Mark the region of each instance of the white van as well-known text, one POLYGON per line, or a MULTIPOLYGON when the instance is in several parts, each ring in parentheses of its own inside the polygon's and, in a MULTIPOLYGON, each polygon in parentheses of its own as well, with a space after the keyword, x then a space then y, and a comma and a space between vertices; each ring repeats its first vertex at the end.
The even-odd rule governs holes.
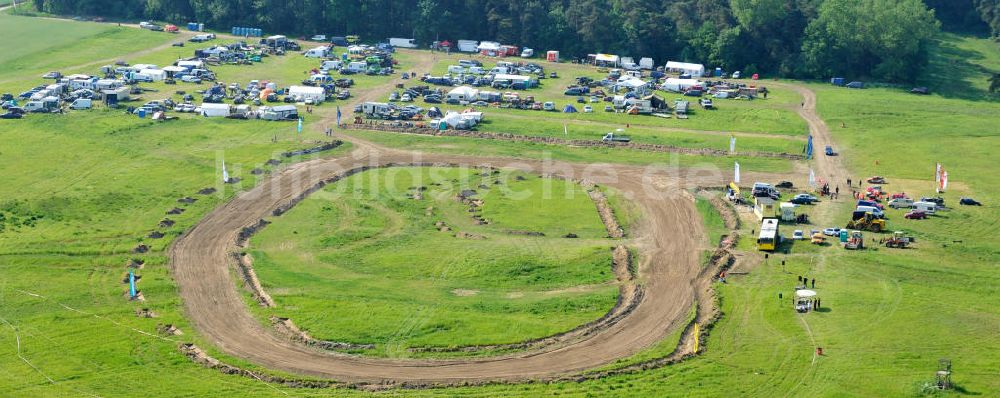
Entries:
POLYGON ((494 74, 509 74, 510 72, 509 68, 504 66, 497 66, 493 68, 492 68, 490 72, 494 74))
POLYGON ((482 67, 477 66, 473 66, 468 68, 468 73, 479 75, 481 75, 485 73, 485 72, 482 67))
POLYGON ((23 107, 25 112, 41 112, 46 110, 43 102, 39 100, 34 100, 26 103, 23 107))
POLYGON ((454 65, 450 65, 447 70, 449 74, 460 74, 465 73, 465 68, 461 66, 454 65))
POLYGON ((891 200, 887 204, 888 207, 896 209, 903 208, 909 208, 913 206, 914 202, 911 198, 896 198, 891 200))
POLYGON ((934 214, 937 208, 937 204, 933 202, 914 202, 911 209, 921 211, 927 214, 934 214))
POLYGON ((465 67, 481 66, 474 61, 470 60, 459 60, 458 62, 460 66, 465 67))
POLYGON ((70 106, 70 108, 75 110, 90 109, 92 108, 92 99, 79 98, 74 100, 70 106))
POLYGON ((872 206, 857 206, 856 211, 861 212, 869 212, 873 214, 875 216, 880 218, 884 217, 884 214, 882 210, 876 207, 872 206))

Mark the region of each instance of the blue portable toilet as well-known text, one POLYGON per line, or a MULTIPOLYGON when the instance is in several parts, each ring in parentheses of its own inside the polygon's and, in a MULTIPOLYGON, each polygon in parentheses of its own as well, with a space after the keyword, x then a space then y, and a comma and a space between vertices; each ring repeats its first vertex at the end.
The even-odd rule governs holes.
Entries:
POLYGON ((342 55, 341 57, 343 61, 347 61, 348 59, 348 53, 342 53, 342 55))
POLYGON ((841 243, 846 243, 848 240, 849 232, 845 229, 844 229, 840 231, 839 239, 841 243))
POLYGON ((145 113, 146 113, 145 109, 139 109, 138 112, 138 116, 141 120, 142 119, 145 117, 145 113))
POLYGON ((835 85, 836 86, 844 86, 845 84, 845 78, 839 77, 835 77, 831 79, 831 84, 835 85))
POLYGON ((232 27, 231 29, 231 33, 232 35, 236 35, 237 33, 237 29, 239 28, 235 27, 232 27))
POLYGON ((721 67, 716 67, 718 68, 715 68, 714 76, 717 77, 721 77, 722 75, 722 71, 721 67))

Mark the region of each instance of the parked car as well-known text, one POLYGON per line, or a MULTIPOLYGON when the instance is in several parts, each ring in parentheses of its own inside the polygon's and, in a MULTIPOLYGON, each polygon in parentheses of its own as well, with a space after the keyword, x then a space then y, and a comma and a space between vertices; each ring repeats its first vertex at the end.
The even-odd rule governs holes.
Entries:
POLYGON ((798 204, 811 204, 819 199, 812 195, 803 193, 795 196, 790 200, 791 203, 798 204))
POLYGON ((800 240, 804 239, 804 234, 802 230, 794 230, 792 237, 793 240, 800 240))
POLYGON ((413 100, 412 96, 408 93, 401 94, 400 101, 405 102, 412 102, 413 100))
POLYGON ((789 181, 782 181, 775 185, 777 188, 781 188, 788 189, 793 188, 793 183, 789 181))
POLYGON ((981 206, 982 204, 972 198, 968 197, 963 197, 959 200, 960 205, 981 206))
POLYGON ((441 97, 437 95, 429 95, 424 97, 424 102, 427 103, 439 104, 442 103, 441 97))
POLYGON ((554 72, 550 72, 549 77, 550 78, 558 78, 558 76, 557 72, 553 71, 554 72))
POLYGON ((22 113, 16 113, 6 112, 8 113, 0 114, 0 119, 20 119, 24 116, 23 115, 22 113))
POLYGON ((593 112, 593 108, 589 105, 587 105, 583 107, 583 112, 586 113, 591 113, 593 112))
POLYGON ((842 228, 827 228, 823 230, 823 234, 829 236, 839 236, 841 229, 842 228))
POLYGON ((64 76, 60 73, 62 72, 55 71, 51 71, 42 75, 43 80, 44 79, 58 79, 63 77, 64 76))
POLYGON ((922 219, 926 219, 927 217, 927 213, 923 211, 917 210, 912 210, 907 213, 904 216, 905 219, 913 219, 917 220, 922 219))
POLYGON ((183 42, 175 42, 171 45, 175 47, 184 47, 185 45, 185 43, 183 42))
POLYGON ((311 42, 312 41, 324 42, 328 40, 326 35, 315 35, 310 38, 311 42))
POLYGON ((543 105, 543 109, 547 111, 554 111, 555 109, 555 104, 552 102, 545 102, 543 105))

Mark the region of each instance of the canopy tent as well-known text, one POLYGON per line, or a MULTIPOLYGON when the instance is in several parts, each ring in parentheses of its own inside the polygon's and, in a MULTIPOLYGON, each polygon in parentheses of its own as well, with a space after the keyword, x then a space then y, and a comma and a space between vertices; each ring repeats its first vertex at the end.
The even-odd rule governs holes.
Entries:
POLYGON ((689 74, 693 77, 703 77, 705 72, 705 67, 701 64, 690 63, 671 61, 667 61, 665 68, 667 71, 685 74, 689 74))
POLYGON ((695 86, 700 86, 704 83, 696 79, 688 79, 668 78, 661 84, 660 88, 665 91, 672 91, 676 92, 683 91, 695 86))
POLYGON ((473 101, 477 99, 479 90, 468 86, 460 86, 455 88, 450 91, 446 94, 447 99, 452 99, 462 101, 473 101))
POLYGON ((508 80, 513 82, 515 81, 526 82, 531 81, 532 78, 529 76, 509 74, 498 74, 494 76, 494 80, 508 80))

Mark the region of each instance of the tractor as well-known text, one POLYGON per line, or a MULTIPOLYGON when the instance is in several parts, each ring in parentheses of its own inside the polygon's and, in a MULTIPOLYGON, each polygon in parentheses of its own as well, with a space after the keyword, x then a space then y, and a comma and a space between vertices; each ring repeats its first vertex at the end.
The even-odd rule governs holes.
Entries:
POLYGON ((859 212, 855 212, 855 218, 849 222, 846 227, 848 229, 854 229, 879 233, 886 228, 885 220, 877 217, 872 212, 865 212, 862 216, 859 212))
POLYGON ((860 250, 864 249, 864 237, 862 231, 851 231, 848 239, 844 247, 848 250, 860 250))
POLYGON ((911 239, 905 236, 904 235, 903 231, 895 231, 893 235, 886 240, 884 244, 888 248, 906 248, 911 243, 911 239))

